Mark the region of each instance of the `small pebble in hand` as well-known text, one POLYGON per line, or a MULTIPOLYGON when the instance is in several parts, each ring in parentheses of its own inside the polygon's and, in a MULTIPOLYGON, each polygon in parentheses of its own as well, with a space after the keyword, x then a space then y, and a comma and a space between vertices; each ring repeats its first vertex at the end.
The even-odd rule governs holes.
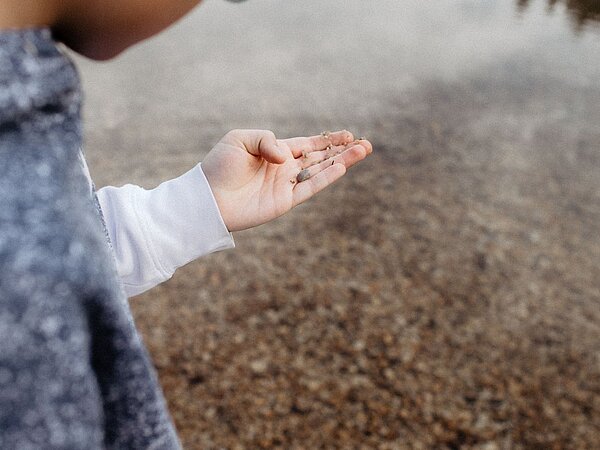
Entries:
POLYGON ((302 182, 307 180, 311 177, 310 172, 308 169, 303 169, 297 176, 297 180, 298 182, 302 182))

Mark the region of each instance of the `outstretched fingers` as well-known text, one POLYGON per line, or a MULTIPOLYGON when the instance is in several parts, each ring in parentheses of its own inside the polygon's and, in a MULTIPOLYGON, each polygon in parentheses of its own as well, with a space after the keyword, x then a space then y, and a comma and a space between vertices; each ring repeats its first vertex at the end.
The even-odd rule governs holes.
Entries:
POLYGON ((326 161, 328 161, 331 165, 334 158, 336 162, 341 162, 348 168, 355 164, 369 155, 372 151, 372 146, 368 141, 364 140, 360 141, 356 141, 346 146, 335 146, 322 151, 318 151, 309 154, 300 161, 302 169, 312 167, 326 161))
POLYGON ((320 135, 309 137, 299 137, 286 139, 278 141, 288 145, 292 153, 295 158, 312 153, 312 152, 325 150, 330 146, 335 146, 346 145, 354 140, 353 134, 343 129, 342 131, 332 132, 325 132, 320 135))
POLYGON ((293 190, 293 207, 307 200, 317 193, 324 189, 343 176, 346 172, 346 167, 340 163, 335 163, 329 166, 306 179, 297 183, 293 190))
MULTIPOLYGON (((369 146, 365 146, 361 144, 357 144, 352 146, 345 150, 341 153, 331 158, 336 163, 342 163, 347 169, 366 158, 372 151, 372 148, 369 146)), ((329 160, 327 160, 323 163, 329 163, 329 160)))
POLYGON ((297 174, 295 179, 291 180, 294 185, 293 192, 294 206, 305 201, 315 194, 331 184, 345 174, 347 169, 365 158, 373 151, 372 146, 369 141, 363 140, 357 140, 348 145, 344 146, 331 147, 323 151, 315 152, 321 159, 310 163, 306 163, 312 159, 312 155, 310 155, 299 164, 297 174))

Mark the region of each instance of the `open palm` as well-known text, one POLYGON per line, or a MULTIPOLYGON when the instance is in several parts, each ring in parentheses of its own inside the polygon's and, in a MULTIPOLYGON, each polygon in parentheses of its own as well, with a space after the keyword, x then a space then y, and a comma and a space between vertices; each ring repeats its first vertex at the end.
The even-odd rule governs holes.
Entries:
POLYGON ((231 231, 237 231, 260 225, 280 216, 326 187, 344 175, 347 168, 363 159, 372 152, 372 145, 366 140, 355 140, 350 132, 342 131, 310 137, 302 137, 278 140, 271 131, 253 130, 235 130, 227 134, 211 151, 201 164, 208 180, 227 228, 231 231))

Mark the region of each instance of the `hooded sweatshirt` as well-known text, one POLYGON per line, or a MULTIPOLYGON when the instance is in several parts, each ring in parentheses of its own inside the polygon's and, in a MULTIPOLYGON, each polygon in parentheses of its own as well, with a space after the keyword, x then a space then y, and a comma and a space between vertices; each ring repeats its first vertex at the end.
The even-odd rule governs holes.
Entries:
POLYGON ((126 296, 136 295, 169 278, 178 267, 206 253, 234 246, 232 239, 223 222, 200 165, 151 191, 130 184, 121 188, 103 188, 95 195, 82 154, 81 97, 79 77, 73 64, 46 28, 0 32, 0 448, 37 449, 175 449, 180 448, 156 375, 132 319, 126 296))

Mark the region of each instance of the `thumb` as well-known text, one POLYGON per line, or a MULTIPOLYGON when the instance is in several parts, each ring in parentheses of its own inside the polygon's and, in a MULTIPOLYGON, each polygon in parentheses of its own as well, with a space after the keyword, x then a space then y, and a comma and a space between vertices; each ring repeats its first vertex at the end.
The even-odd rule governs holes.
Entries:
POLYGON ((278 141, 275 135, 272 131, 264 130, 231 130, 223 139, 234 144, 232 145, 242 146, 250 154, 257 157, 262 157, 268 162, 276 164, 283 164, 287 159, 294 158, 288 144, 282 141, 278 141))
POLYGON ((258 142, 256 146, 257 153, 250 151, 253 155, 260 156, 270 163, 281 164, 285 162, 288 158, 292 156, 289 147, 284 143, 277 140, 273 132, 269 131, 261 131, 258 137, 258 142))

